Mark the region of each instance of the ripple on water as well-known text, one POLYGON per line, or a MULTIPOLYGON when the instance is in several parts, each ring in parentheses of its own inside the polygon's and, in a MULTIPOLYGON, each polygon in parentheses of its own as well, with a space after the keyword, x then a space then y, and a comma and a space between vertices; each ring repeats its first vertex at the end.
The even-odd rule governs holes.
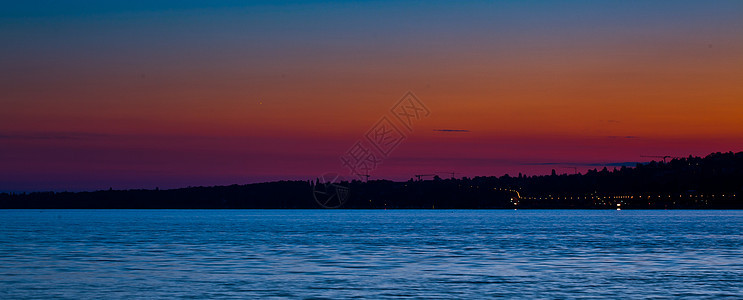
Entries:
POLYGON ((743 297, 743 211, 527 211, 456 211, 230 210, 47 210, 1 210, 0 215, 0 298, 124 298, 139 297, 226 298, 266 297, 289 298, 478 298, 483 297, 558 298, 594 297, 627 298, 668 297, 743 297))

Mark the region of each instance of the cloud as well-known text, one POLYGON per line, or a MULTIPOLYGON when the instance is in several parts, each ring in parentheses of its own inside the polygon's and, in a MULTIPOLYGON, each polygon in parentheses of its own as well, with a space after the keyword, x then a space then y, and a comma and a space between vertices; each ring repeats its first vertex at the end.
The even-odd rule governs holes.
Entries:
POLYGON ((104 134, 84 132, 0 132, 0 140, 72 140, 91 139, 104 137, 108 137, 110 135, 104 134))
POLYGON ((466 132, 470 132, 470 130, 458 129, 435 129, 432 131, 447 132, 460 132, 464 133, 466 132))
POLYGON ((643 164, 640 162, 537 162, 535 163, 524 163, 524 165, 530 165, 549 166, 553 165, 557 166, 576 167, 591 167, 612 166, 618 167, 621 166, 629 166, 633 167, 639 164, 643 164))
POLYGON ((636 139, 640 137, 636 136, 607 136, 607 138, 614 139, 618 138, 631 139, 636 139))

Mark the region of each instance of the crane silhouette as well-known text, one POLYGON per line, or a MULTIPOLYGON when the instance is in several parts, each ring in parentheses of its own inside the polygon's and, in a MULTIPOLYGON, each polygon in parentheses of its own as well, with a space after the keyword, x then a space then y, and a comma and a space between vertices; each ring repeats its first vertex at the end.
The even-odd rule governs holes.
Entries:
POLYGON ((664 163, 666 163, 666 159, 669 158, 678 159, 682 157, 677 157, 669 155, 658 156, 656 155, 641 155, 641 157, 656 158, 662 158, 664 163))
POLYGON ((435 173, 446 174, 450 174, 452 179, 455 178, 455 174, 462 174, 458 172, 450 171, 452 172, 437 172, 435 173))
POLYGON ((421 181, 422 176, 423 177, 436 176, 436 174, 421 174, 419 175, 413 175, 418 179, 416 180, 421 181))

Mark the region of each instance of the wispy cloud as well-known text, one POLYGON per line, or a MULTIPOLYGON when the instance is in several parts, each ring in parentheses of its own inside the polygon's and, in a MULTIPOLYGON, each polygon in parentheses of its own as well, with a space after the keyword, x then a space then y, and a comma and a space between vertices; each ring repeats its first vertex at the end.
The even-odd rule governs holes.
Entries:
POLYGON ((105 134, 85 132, 0 132, 0 140, 73 140, 92 139, 106 137, 111 135, 105 134))
POLYGON ((607 138, 616 139, 616 138, 631 139, 636 139, 640 137, 636 136, 607 136, 607 138))
POLYGON ((577 167, 590 167, 613 166, 636 166, 637 164, 641 164, 641 162, 535 162, 533 163, 524 163, 524 165, 552 166, 552 165, 556 166, 577 167))
POLYGON ((470 130, 458 129, 435 129, 432 131, 447 132, 460 132, 464 133, 466 132, 470 132, 470 130))

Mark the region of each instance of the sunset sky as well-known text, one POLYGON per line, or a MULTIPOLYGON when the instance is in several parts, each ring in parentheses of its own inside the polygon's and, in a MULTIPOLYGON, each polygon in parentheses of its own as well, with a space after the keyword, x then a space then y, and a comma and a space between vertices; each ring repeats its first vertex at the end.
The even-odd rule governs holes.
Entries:
POLYGON ((0 19, 0 191, 81 190, 143 188, 238 184, 286 179, 312 179, 326 172, 348 173, 339 159, 410 91, 431 111, 406 131, 406 138, 370 174, 372 179, 406 180, 418 174, 457 172, 456 177, 486 175, 567 173, 652 160, 641 155, 703 156, 712 152, 743 151, 743 1, 176 1, 19 1, 3 4, 0 19))

